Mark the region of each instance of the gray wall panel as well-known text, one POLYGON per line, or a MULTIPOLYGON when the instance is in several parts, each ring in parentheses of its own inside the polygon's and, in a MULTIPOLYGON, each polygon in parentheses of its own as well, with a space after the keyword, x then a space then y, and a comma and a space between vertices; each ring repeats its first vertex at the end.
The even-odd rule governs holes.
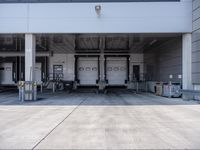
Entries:
POLYGON ((193 62, 192 65, 193 69, 193 73, 198 74, 196 73, 200 74, 200 61, 198 62, 193 62))
POLYGON ((193 43, 200 40, 200 29, 196 30, 194 33, 193 31, 192 37, 192 41, 193 43))
POLYGON ((200 0, 193 0, 193 10, 196 10, 199 6, 200 8, 200 0))
POLYGON ((169 75, 173 75, 173 77, 172 81, 175 82, 180 82, 180 79, 178 79, 178 75, 182 74, 182 38, 174 38, 170 40, 165 42, 159 46, 154 48, 149 51, 156 55, 154 56, 156 57, 147 57, 151 55, 144 54, 144 61, 146 66, 148 63, 153 64, 156 69, 155 70, 155 80, 160 81, 167 82, 171 79, 169 79, 169 75), (152 62, 152 59, 156 61, 152 62))
POLYGON ((199 7, 195 10, 193 10, 193 21, 197 20, 200 16, 199 15, 200 11, 200 7, 199 7))
MULTIPOLYGON (((200 73, 195 73, 197 74, 193 73, 192 77, 194 81, 200 81, 200 73)), ((200 84, 198 82, 194 84, 200 84)))
POLYGON ((200 19, 198 19, 194 21, 193 24, 193 31, 195 31, 199 29, 200 29, 200 19))
POLYGON ((159 58, 157 63, 158 65, 159 78, 157 78, 161 81, 167 82, 171 79, 169 79, 169 75, 173 75, 173 77, 172 81, 175 82, 179 82, 178 75, 182 74, 182 39, 180 38, 176 39, 173 39, 165 43, 159 47, 158 46, 158 51, 161 53, 157 53, 157 57, 159 58))
POLYGON ((194 0, 193 3, 193 25, 192 42, 193 40, 192 47, 192 53, 193 51, 192 56, 192 80, 193 84, 199 84, 200 82, 200 0, 194 0))
POLYGON ((200 51, 200 40, 197 41, 192 43, 192 52, 200 51))
MULTIPOLYGON (((198 51, 196 51, 192 53, 192 62, 200 62, 200 50, 198 51)), ((199 67, 200 69, 200 66, 199 67)))
POLYGON ((156 67, 156 56, 154 52, 150 52, 150 50, 148 53, 144 53, 144 63, 145 73, 147 74, 148 78, 148 80, 153 80, 154 82, 157 78, 156 67), (148 72, 149 71, 151 72, 148 72))

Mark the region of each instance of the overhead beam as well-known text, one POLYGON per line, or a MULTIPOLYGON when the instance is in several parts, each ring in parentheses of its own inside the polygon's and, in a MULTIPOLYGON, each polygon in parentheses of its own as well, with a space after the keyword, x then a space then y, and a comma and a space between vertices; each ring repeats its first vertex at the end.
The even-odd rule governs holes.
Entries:
MULTIPOLYGON (((21 57, 25 56, 25 52, 0 52, 0 57, 19 57, 17 56, 21 57)), ((36 57, 40 57, 47 56, 47 57, 51 55, 50 52, 38 52, 34 55, 36 55, 36 57)))
MULTIPOLYGON (((112 55, 115 56, 125 56, 123 55, 127 56, 125 55, 130 55, 130 53, 106 53, 102 54, 105 56, 109 55, 108 56, 112 55)), ((98 55, 102 55, 100 53, 75 53, 75 55, 81 55, 86 56, 90 56, 93 55, 91 56, 98 55)))

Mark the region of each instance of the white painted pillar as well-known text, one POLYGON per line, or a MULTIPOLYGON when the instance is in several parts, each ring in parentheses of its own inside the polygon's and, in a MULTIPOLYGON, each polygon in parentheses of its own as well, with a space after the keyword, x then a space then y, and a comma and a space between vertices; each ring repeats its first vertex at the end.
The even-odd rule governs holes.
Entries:
POLYGON ((36 40, 35 35, 31 34, 25 34, 25 81, 35 81, 35 65, 36 57, 35 59, 36 40))
POLYGON ((183 34, 182 39, 182 75, 183 73, 182 77, 183 89, 192 90, 192 34, 188 33, 187 34, 183 34))

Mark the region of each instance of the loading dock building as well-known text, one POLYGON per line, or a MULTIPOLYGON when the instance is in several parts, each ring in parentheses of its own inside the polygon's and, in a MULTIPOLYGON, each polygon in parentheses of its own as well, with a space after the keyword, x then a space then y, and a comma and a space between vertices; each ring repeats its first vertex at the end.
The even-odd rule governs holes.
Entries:
POLYGON ((113 86, 124 86, 129 87, 133 81, 138 80, 152 82, 158 81, 182 83, 183 89, 194 90, 200 89, 200 68, 198 67, 200 63, 199 21, 200 15, 200 2, 196 0, 94 0, 0 0, 0 85, 14 85, 22 80, 27 81, 37 81, 38 84, 45 83, 52 79, 58 78, 67 81, 75 82, 77 86, 91 86, 104 87, 104 85, 113 86))

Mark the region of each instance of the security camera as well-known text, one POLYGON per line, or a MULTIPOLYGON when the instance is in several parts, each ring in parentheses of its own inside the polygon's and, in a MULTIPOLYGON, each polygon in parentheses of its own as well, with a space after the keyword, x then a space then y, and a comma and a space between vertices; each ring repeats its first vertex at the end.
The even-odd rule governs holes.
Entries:
POLYGON ((96 5, 95 8, 95 10, 98 16, 100 16, 101 12, 101 5, 96 5))

